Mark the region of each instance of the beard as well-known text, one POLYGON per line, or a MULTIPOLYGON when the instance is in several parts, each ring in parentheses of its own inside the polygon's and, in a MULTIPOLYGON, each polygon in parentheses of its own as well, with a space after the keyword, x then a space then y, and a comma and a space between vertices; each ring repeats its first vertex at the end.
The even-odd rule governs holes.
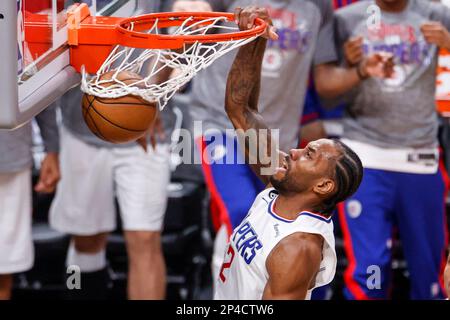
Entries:
POLYGON ((291 168, 290 158, 287 154, 284 160, 286 164, 286 171, 282 177, 277 177, 277 174, 270 176, 269 180, 272 185, 280 194, 284 194, 289 193, 290 187, 290 181, 289 176, 290 178, 291 168))
POLYGON ((269 180, 271 184, 279 193, 280 194, 284 194, 284 195, 288 194, 297 193, 301 191, 301 187, 298 186, 292 178, 289 168, 285 174, 281 179, 277 179, 275 176, 271 176, 269 180))
POLYGON ((278 180, 273 176, 271 176, 269 180, 271 184, 279 193, 280 194, 284 194, 288 193, 288 189, 287 176, 283 177, 282 179, 278 180))

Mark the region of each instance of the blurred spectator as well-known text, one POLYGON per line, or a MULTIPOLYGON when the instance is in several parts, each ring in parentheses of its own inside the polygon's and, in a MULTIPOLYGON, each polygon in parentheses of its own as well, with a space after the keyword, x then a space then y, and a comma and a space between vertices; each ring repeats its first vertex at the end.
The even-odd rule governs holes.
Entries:
POLYGON ((368 7, 374 2, 361 2, 336 11, 336 33, 343 63, 360 67, 363 56, 375 52, 388 52, 394 56, 395 69, 391 79, 368 79, 354 89, 343 122, 344 126, 343 139, 362 159, 365 169, 363 182, 355 195, 340 206, 340 216, 349 264, 344 277, 347 287, 344 292, 347 298, 358 299, 383 299, 389 297, 392 236, 393 225, 398 226, 404 254, 408 264, 411 287, 411 299, 430 299, 443 297, 442 273, 445 265, 446 235, 445 213, 443 200, 447 192, 445 172, 439 165, 439 157, 437 136, 438 122, 435 104, 436 63, 438 47, 450 48, 450 35, 447 30, 450 25, 450 9, 440 4, 422 0, 376 0, 382 14, 372 21, 381 20, 379 24, 367 24, 368 7))
MULTIPOLYGON (((345 107, 344 103, 336 101, 326 101, 328 107, 324 107, 324 102, 317 93, 314 84, 314 80, 311 74, 311 80, 308 89, 304 105, 303 112, 301 119, 300 136, 300 146, 305 145, 310 141, 328 137, 339 137, 342 133, 342 126, 341 121, 345 107)), ((332 0, 333 6, 335 10, 344 6, 363 0, 332 0)))
POLYGON ((328 137, 336 138, 342 135, 342 120, 345 104, 337 99, 326 101, 327 108, 324 105, 324 100, 317 95, 312 75, 308 90, 304 104, 303 112, 300 123, 300 146, 304 146, 310 141, 328 137))
MULTIPOLYGON (((60 99, 63 121, 61 132, 61 162, 62 178, 50 211, 50 224, 54 229, 73 235, 67 256, 67 265, 78 265, 81 270, 81 290, 71 290, 70 295, 74 298, 105 299, 108 279, 105 251, 108 234, 116 229, 116 213, 115 198, 118 200, 129 260, 128 277, 128 299, 161 299, 165 297, 166 278, 165 265, 161 247, 161 232, 167 200, 167 188, 170 178, 168 145, 165 140, 159 140, 155 148, 149 145, 146 151, 136 143, 118 145, 109 143, 99 139, 89 130, 83 119, 81 105, 82 93, 78 87, 68 92, 60 99)), ((146 3, 146 12, 169 11, 171 1, 154 1, 146 3)))
MULTIPOLYGON (((31 183, 32 161, 32 126, 30 122, 12 131, 0 131, 0 271, 0 300, 10 298, 13 278, 12 274, 26 271, 32 268, 34 261, 34 252, 32 236, 32 188, 31 183)), ((56 118, 55 108, 48 108, 40 114, 36 118, 44 144, 44 150, 46 154, 41 165, 39 179, 33 191, 48 193, 54 192, 55 188, 60 176, 58 160, 59 139, 56 118)))

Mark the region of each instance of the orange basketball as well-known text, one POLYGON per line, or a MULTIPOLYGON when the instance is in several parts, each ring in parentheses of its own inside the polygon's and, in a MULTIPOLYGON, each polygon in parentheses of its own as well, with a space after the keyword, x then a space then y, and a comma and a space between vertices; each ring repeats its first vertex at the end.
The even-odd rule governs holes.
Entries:
MULTIPOLYGON (((114 143, 123 143, 135 141, 144 135, 153 124, 157 113, 156 104, 150 103, 138 96, 130 95, 118 98, 102 98, 86 94, 84 94, 82 100, 82 111, 84 119, 88 127, 95 135, 104 140, 114 143)), ((117 79, 127 84, 132 84, 143 79, 140 75, 132 72, 123 71, 118 73, 117 79)), ((111 71, 100 76, 100 80, 106 80, 110 79, 116 71, 111 71)), ((103 84, 103 86, 107 87, 114 84, 114 81, 103 84)))

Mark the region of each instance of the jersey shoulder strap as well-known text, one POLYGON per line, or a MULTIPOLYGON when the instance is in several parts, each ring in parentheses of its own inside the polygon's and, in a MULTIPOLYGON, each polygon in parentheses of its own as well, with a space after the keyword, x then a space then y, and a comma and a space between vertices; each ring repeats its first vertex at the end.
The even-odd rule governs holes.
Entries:
POLYGON ((276 189, 272 187, 273 188, 267 188, 260 192, 256 197, 252 205, 252 208, 261 203, 261 201, 266 202, 264 203, 269 204, 277 195, 278 197, 278 191, 276 191, 276 189))

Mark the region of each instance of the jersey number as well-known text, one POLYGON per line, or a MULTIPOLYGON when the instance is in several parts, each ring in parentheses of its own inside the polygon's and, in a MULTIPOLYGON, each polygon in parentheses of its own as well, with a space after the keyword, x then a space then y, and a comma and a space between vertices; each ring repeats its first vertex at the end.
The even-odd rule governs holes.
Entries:
POLYGON ((226 280, 224 273, 225 269, 226 269, 230 268, 233 261, 234 260, 235 252, 233 248, 230 243, 228 248, 227 255, 228 256, 230 256, 230 258, 228 262, 224 262, 221 268, 220 274, 220 278, 222 282, 225 282, 226 280))

